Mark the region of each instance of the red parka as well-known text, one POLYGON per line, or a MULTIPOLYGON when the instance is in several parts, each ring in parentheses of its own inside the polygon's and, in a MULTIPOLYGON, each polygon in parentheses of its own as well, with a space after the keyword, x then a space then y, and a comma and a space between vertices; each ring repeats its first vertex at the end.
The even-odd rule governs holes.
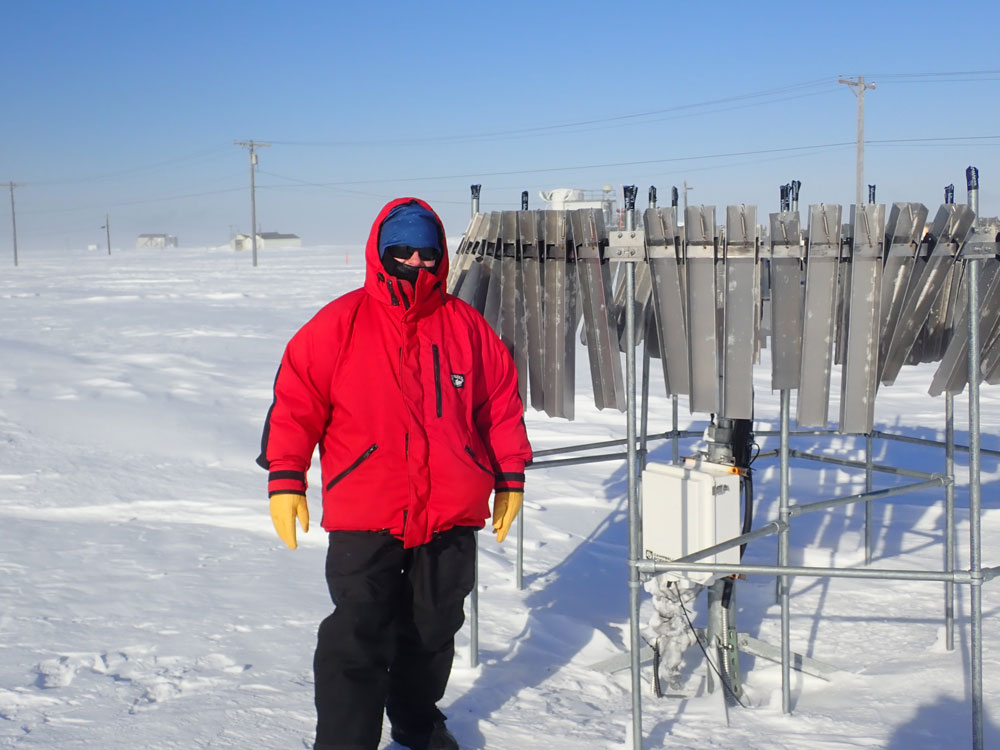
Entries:
POLYGON ((489 498, 493 489, 523 490, 525 465, 531 458, 513 358, 484 318, 469 305, 444 291, 449 262, 440 220, 443 256, 435 272, 421 271, 415 286, 387 274, 378 255, 379 227, 392 209, 411 200, 430 210, 425 202, 405 197, 386 204, 374 223, 366 247, 366 285, 329 303, 296 333, 286 347, 274 384, 274 400, 266 418, 259 464, 269 470, 269 495, 282 492, 306 493, 306 473, 318 443, 323 483, 323 529, 389 531, 410 547, 428 542, 434 534, 458 525, 481 527, 490 513, 489 498))

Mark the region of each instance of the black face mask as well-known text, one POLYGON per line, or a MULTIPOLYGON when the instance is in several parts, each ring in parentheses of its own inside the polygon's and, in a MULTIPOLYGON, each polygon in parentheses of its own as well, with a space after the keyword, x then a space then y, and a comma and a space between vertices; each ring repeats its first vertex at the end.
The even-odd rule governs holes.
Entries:
MULTIPOLYGON (((410 257, 415 250, 406 246, 393 246, 387 248, 381 259, 383 266, 389 275, 409 282, 415 285, 421 269, 435 274, 440 264, 440 257, 432 267, 412 266, 406 265, 396 255, 403 255, 405 259, 410 257)), ((428 254, 435 251, 424 247, 417 250, 422 260, 431 260, 433 257, 425 257, 425 249, 428 254)), ((441 251, 436 251, 439 255, 441 251)))
POLYGON ((388 254, 383 256, 382 261, 384 267, 388 274, 394 277, 416 284, 421 267, 417 266, 409 266, 396 259, 391 257, 388 254))

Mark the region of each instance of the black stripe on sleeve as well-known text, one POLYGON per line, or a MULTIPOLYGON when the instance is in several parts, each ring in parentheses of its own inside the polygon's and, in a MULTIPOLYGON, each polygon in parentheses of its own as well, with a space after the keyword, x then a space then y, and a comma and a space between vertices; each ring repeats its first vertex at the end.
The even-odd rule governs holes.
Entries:
POLYGON ((305 476, 304 472, 291 470, 287 470, 285 471, 273 471, 269 473, 268 479, 269 481, 280 480, 295 480, 305 482, 305 476))
POLYGON ((525 482, 525 473, 505 472, 507 473, 498 473, 495 475, 498 482, 508 481, 517 482, 525 482))

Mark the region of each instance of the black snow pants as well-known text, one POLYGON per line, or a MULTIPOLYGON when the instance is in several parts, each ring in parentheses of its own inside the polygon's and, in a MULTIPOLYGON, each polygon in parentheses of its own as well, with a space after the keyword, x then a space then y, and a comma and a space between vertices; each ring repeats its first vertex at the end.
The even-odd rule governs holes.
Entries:
POLYGON ((404 550, 402 541, 384 532, 331 531, 326 564, 326 578, 335 609, 320 625, 314 663, 317 720, 316 750, 376 750, 380 741, 384 709, 392 725, 410 732, 422 732, 444 717, 435 704, 444 694, 454 658, 454 636, 464 622, 464 600, 471 591, 475 580, 476 528, 457 527, 436 535, 428 544, 404 550))

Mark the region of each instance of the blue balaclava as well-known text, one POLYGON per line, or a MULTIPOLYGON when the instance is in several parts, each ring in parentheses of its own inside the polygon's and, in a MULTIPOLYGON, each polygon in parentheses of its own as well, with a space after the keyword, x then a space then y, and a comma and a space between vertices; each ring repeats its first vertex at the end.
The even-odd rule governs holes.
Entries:
POLYGON ((433 267, 425 270, 436 271, 442 255, 442 245, 440 237, 440 227, 433 213, 414 201, 395 207, 383 221, 379 230, 378 251, 384 267, 390 275, 415 283, 421 267, 407 266, 395 255, 410 256, 413 250, 436 250, 436 261, 433 267), (407 248, 398 251, 395 248, 407 248))

